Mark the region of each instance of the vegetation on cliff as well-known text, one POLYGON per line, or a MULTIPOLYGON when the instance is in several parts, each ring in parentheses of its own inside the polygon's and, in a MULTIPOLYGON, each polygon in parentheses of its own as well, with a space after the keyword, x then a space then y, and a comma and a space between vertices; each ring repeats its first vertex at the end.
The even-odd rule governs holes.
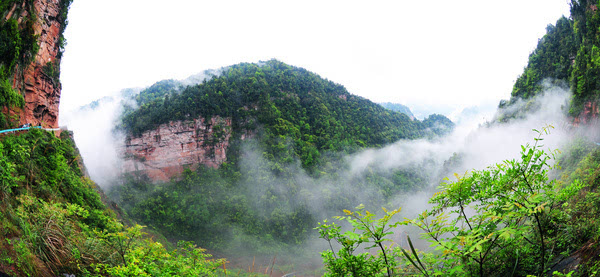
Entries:
MULTIPOLYGON (((600 91, 600 35, 599 31, 600 21, 599 5, 596 1, 586 0, 572 0, 571 5, 571 18, 562 17, 556 24, 547 26, 547 34, 539 41, 536 49, 530 54, 528 63, 523 72, 516 81, 509 101, 500 101, 500 109, 507 108, 521 99, 528 100, 542 91, 544 87, 544 81, 569 87, 573 94, 568 110, 569 115, 577 117, 582 114, 586 102, 592 102, 597 104, 600 91)), ((514 113, 501 115, 500 121, 504 121, 519 115, 514 113)))
MULTIPOLYGON (((321 78, 317 75, 304 69, 293 67, 272 59, 261 64, 240 64, 224 68, 221 74, 195 86, 191 86, 181 90, 174 82, 164 81, 157 83, 136 97, 138 109, 126 111, 122 121, 122 128, 134 136, 139 136, 142 132, 151 130, 161 124, 177 120, 195 119, 199 116, 206 118, 214 116, 228 117, 233 119, 234 132, 262 129, 271 140, 290 141, 293 149, 292 158, 299 157, 305 168, 311 168, 318 164, 318 156, 321 151, 340 151, 368 146, 373 147, 381 146, 401 139, 412 139, 432 135, 443 134, 452 128, 453 124, 442 116, 431 117, 426 123, 411 119, 403 113, 390 111, 366 99, 348 93, 343 86, 321 78), (434 125, 438 125, 444 128, 427 129, 434 125), (170 94, 169 87, 173 90, 170 94)), ((265 148, 271 148, 272 141, 265 148)))
MULTIPOLYGON (((0 2, 0 11, 2 11, 2 16, 0 19, 0 109, 9 109, 13 107, 21 108, 24 104, 24 98, 17 90, 13 89, 12 77, 17 67, 21 70, 31 62, 36 54, 39 48, 33 27, 33 22, 35 19, 35 12, 32 12, 34 6, 29 1, 22 7, 12 0, 4 0, 0 2), (28 19, 19 24, 15 15, 7 18, 8 14, 14 5, 20 9, 14 11, 15 14, 20 14, 21 9, 26 9, 29 13, 28 19)), ((5 128, 10 126, 9 119, 4 113, 0 113, 0 128, 5 128)))
MULTIPOLYGON (((54 133, 33 129, 17 134, 1 134, 0 139, 0 275, 5 276, 77 276, 169 276, 214 275, 223 264, 223 260, 207 260, 211 256, 191 243, 181 242, 170 250, 144 233, 141 226, 126 227, 106 205, 96 185, 84 174, 83 163, 70 134, 64 131, 58 139, 54 133)), ((38 23, 38 12, 35 7, 37 1, 1 0, 0 8, 0 130, 16 125, 19 121, 18 112, 11 112, 13 108, 25 108, 22 87, 14 88, 14 81, 23 78, 23 73, 34 60, 39 49, 39 36, 34 33, 34 24, 38 23)), ((58 84, 60 59, 65 43, 63 33, 71 0, 52 1, 58 8, 58 14, 51 17, 60 24, 58 39, 58 48, 54 63, 48 62, 43 69, 43 74, 58 84)), ((33 92, 46 93, 42 88, 36 88, 33 92)))
MULTIPOLYGON (((274 154, 263 149, 257 141, 237 141, 230 147, 243 153, 235 162, 228 161, 216 169, 202 166, 193 171, 188 169, 180 176, 166 183, 158 183, 145 177, 143 173, 134 173, 126 177, 122 184, 111 188, 109 194, 129 216, 143 224, 153 227, 169 238, 195 241, 200 245, 211 249, 228 250, 234 254, 239 248, 252 250, 259 253, 274 253, 286 248, 288 252, 299 246, 303 246, 314 234, 311 227, 324 217, 331 216, 334 212, 363 202, 370 207, 385 205, 400 193, 407 194, 426 185, 435 173, 425 170, 434 166, 426 163, 407 168, 399 168, 382 171, 373 166, 353 173, 342 153, 328 153, 322 158, 325 164, 317 169, 312 177, 302 168, 298 159, 293 159, 284 163, 272 158, 274 154)), ((292 146, 283 144, 281 150, 284 155, 290 155, 292 146)))
POLYGON ((184 88, 177 82, 170 80, 158 82, 134 97, 139 109, 125 109, 121 127, 133 137, 169 121, 219 116, 232 118, 232 137, 227 154, 227 162, 217 169, 202 166, 194 171, 188 170, 179 178, 164 184, 155 184, 139 173, 134 173, 125 180, 123 185, 114 187, 110 194, 129 215, 143 223, 156 228, 168 237, 195 241, 212 249, 234 249, 240 245, 251 245, 255 250, 280 248, 303 244, 311 235, 311 229, 318 219, 311 204, 323 196, 324 214, 354 205, 363 195, 356 195, 356 187, 369 192, 369 203, 378 205, 386 203, 398 192, 414 190, 423 185, 432 174, 420 171, 417 165, 410 169, 396 169, 386 173, 371 169, 350 178, 342 171, 350 166, 342 157, 365 147, 380 147, 398 140, 439 136, 450 132, 455 124, 442 115, 433 115, 422 121, 414 120, 402 113, 388 110, 366 99, 350 94, 340 85, 324 79, 304 69, 294 67, 275 60, 258 64, 241 64, 224 68, 221 73, 197 85, 184 88), (255 134, 252 139, 240 140, 241 134, 255 134), (300 178, 307 173, 311 178, 300 178))
POLYGON ((182 242, 172 251, 143 233, 141 226, 126 227, 118 220, 114 212, 105 205, 95 184, 83 175, 81 158, 68 132, 63 132, 60 139, 50 132, 33 129, 20 135, 3 136, 0 142, 0 238, 0 271, 11 276, 58 276, 64 273, 85 276, 163 276, 212 273, 222 264, 222 260, 206 261, 209 256, 191 243, 182 242))

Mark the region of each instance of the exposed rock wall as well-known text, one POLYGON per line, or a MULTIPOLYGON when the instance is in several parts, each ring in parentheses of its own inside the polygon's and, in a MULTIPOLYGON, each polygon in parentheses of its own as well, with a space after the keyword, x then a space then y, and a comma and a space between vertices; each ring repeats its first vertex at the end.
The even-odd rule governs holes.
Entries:
POLYGON ((174 121, 160 125, 157 129, 145 132, 139 137, 128 137, 125 142, 124 149, 119 152, 124 153, 124 160, 122 168, 124 173, 139 173, 146 174, 152 181, 168 181, 171 177, 175 177, 182 173, 185 168, 195 169, 200 164, 216 168, 226 160, 226 153, 231 136, 231 118, 212 117, 209 121, 202 118, 186 121, 174 121))
POLYGON ((582 111, 578 116, 573 119, 573 124, 576 125, 583 124, 587 124, 593 121, 594 120, 598 119, 599 113, 598 103, 595 101, 588 101, 584 103, 584 106, 582 111))
MULTIPOLYGON (((61 19, 61 0, 33 0, 33 10, 35 13, 35 22, 33 22, 33 28, 38 40, 39 49, 36 54, 32 63, 23 68, 16 68, 13 80, 13 88, 17 89, 24 95, 25 103, 24 108, 16 112, 19 116, 19 124, 30 123, 34 125, 40 124, 44 127, 53 128, 58 128, 59 107, 61 90, 61 85, 57 78, 59 69, 60 59, 60 49, 61 33, 64 29, 63 23, 65 19, 61 19), (52 71, 56 76, 48 76, 49 66, 53 67, 52 71)), ((19 23, 27 19, 29 10, 24 8, 21 13, 17 16, 19 23)), ((13 16, 12 12, 16 9, 13 7, 6 18, 13 16)), ((24 1, 22 5, 26 5, 24 1)))

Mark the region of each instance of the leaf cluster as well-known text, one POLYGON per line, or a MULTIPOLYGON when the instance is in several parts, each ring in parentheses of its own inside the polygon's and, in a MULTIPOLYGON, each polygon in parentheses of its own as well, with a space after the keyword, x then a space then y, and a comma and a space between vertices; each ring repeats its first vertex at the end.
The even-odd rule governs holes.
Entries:
POLYGON ((436 206, 424 212, 416 219, 410 222, 424 230, 424 234, 442 254, 444 258, 472 273, 481 276, 499 276, 517 274, 521 272, 535 272, 541 274, 546 271, 549 261, 548 251, 549 247, 548 243, 549 223, 555 215, 553 211, 554 204, 558 201, 554 192, 554 182, 548 180, 547 173, 553 166, 549 163, 553 158, 554 152, 547 152, 542 149, 542 135, 548 132, 544 127, 534 144, 521 146, 521 160, 509 160, 485 170, 472 171, 464 176, 455 175, 456 181, 442 186, 440 191, 429 201, 436 206), (535 267, 520 257, 525 254, 530 257, 535 257, 535 267))
POLYGON ((392 241, 385 237, 392 234, 391 229, 397 226, 399 222, 390 225, 391 218, 401 210, 399 209, 389 211, 383 207, 384 216, 380 218, 376 218, 375 214, 368 212, 362 204, 354 211, 344 210, 345 216, 336 216, 334 218, 340 221, 346 221, 352 226, 352 230, 341 233, 341 226, 334 222, 329 223, 326 219, 316 227, 322 239, 326 240, 329 244, 330 250, 321 253, 327 272, 326 276, 393 276, 397 263, 390 246, 383 243, 392 241), (378 248, 378 255, 372 255, 367 252, 359 252, 360 248, 366 243, 366 250, 374 248, 378 248), (336 242, 341 246, 336 255, 332 242, 336 242))

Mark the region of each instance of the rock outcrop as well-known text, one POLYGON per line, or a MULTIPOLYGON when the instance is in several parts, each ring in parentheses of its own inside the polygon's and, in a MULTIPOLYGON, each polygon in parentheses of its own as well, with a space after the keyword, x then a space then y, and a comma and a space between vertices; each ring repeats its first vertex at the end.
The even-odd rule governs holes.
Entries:
POLYGON ((58 128, 58 122, 61 85, 58 79, 61 51, 62 32, 66 23, 61 14, 62 0, 33 0, 33 9, 16 9, 17 5, 25 7, 26 3, 15 3, 6 18, 16 16, 19 23, 29 19, 29 11, 35 11, 33 27, 39 48, 33 60, 29 65, 16 68, 13 80, 13 88, 21 92, 25 100, 25 107, 13 113, 19 115, 19 124, 30 123, 34 125, 41 125, 48 128, 58 128), (13 15, 14 10, 21 10, 19 15, 13 15))
POLYGON ((125 141, 124 149, 119 152, 124 153, 124 160, 122 168, 124 173, 144 174, 154 181, 167 181, 171 178, 179 176, 186 168, 195 169, 200 165, 204 165, 216 168, 226 160, 226 153, 231 136, 231 118, 222 118, 217 116, 207 120, 203 118, 186 121, 174 121, 161 125, 154 130, 145 132, 139 137, 128 137, 125 141))
POLYGON ((599 113, 598 103, 595 101, 586 101, 584 104, 583 109, 580 114, 573 119, 573 123, 574 125, 587 124, 597 119, 598 119, 599 113))

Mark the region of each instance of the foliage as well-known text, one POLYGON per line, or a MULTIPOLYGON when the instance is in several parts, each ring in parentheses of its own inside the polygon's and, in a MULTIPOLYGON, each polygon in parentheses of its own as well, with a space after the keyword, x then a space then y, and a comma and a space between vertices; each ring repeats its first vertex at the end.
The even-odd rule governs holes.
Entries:
POLYGON ((118 253, 123 262, 119 264, 96 264, 94 271, 98 273, 106 274, 110 276, 215 276, 218 268, 223 265, 225 261, 221 259, 217 260, 208 260, 212 255, 204 254, 205 250, 197 247, 191 243, 182 241, 178 242, 177 248, 171 251, 167 251, 163 245, 150 239, 143 240, 139 240, 143 235, 141 226, 138 225, 117 233, 98 233, 99 237, 111 248, 118 253))
POLYGON ((60 74, 59 65, 55 62, 56 63, 51 62, 47 62, 42 68, 42 71, 48 79, 49 78, 54 84, 58 84, 60 82, 59 77, 60 79, 60 74))
MULTIPOLYGON (((21 108, 24 104, 24 99, 22 95, 12 87, 12 83, 14 71, 18 68, 22 69, 31 62, 38 50, 37 37, 33 28, 33 24, 35 20, 35 13, 32 13, 33 7, 32 2, 27 2, 22 5, 18 5, 15 1, 5 0, 0 2, 1 11, 7 11, 14 6, 16 10, 15 14, 21 14, 21 9, 28 9, 27 18, 20 21, 14 18, 6 18, 4 14, 0 20, 0 109, 9 109, 13 107, 21 108)), ((6 114, 0 113, 0 128, 4 128, 11 127, 12 123, 6 114)))
POLYGON ((442 115, 438 114, 432 114, 423 120, 423 125, 432 135, 441 136, 448 134, 454 129, 455 124, 446 117, 442 115))
POLYGON ((246 144, 244 160, 238 168, 227 162, 217 169, 201 166, 194 170, 187 170, 177 179, 164 183, 154 184, 143 176, 132 175, 127 177, 122 185, 113 187, 108 193, 126 213, 141 223, 155 228, 171 239, 192 240, 205 247, 225 251, 241 247, 251 247, 258 252, 269 253, 283 249, 288 249, 303 245, 311 238, 311 226, 316 224, 314 203, 318 202, 322 207, 317 213, 332 216, 334 211, 353 205, 362 199, 369 199, 367 206, 383 206, 400 194, 408 194, 419 189, 432 178, 438 178, 427 170, 428 165, 420 165, 409 168, 384 172, 370 168, 359 174, 346 174, 344 168, 350 166, 337 155, 325 158, 327 166, 320 169, 319 178, 307 178, 297 160, 284 167, 259 156, 265 154, 258 149, 248 149, 252 145, 246 144))
MULTIPOLYGON (((24 99, 23 96, 13 89, 10 76, 17 64, 21 61, 22 51, 24 51, 23 40, 21 37, 21 32, 19 31, 17 21, 13 19, 4 22, 0 21, 0 109, 14 107, 23 107, 24 103, 24 99)), ((8 127, 9 123, 7 120, 6 115, 0 113, 0 127, 8 127)))
POLYGON ((546 271, 550 257, 547 253, 549 248, 548 241, 549 225, 555 216, 551 208, 556 203, 556 196, 553 192, 554 181, 548 181, 547 171, 552 167, 549 163, 553 157, 553 152, 548 153, 541 149, 542 135, 548 132, 544 127, 534 145, 522 146, 520 161, 510 160, 481 171, 474 171, 463 177, 456 175, 457 181, 443 186, 441 191, 430 200, 435 206, 411 222, 424 230, 425 234, 445 257, 472 274, 483 276, 519 274, 523 274, 518 272, 535 272, 540 275, 546 271), (529 265, 524 257, 535 258, 535 266, 529 265))
POLYGON ((579 43, 573 29, 573 21, 563 16, 557 21, 556 25, 548 25, 546 35, 540 39, 534 52, 530 54, 527 66, 517 80, 513 88, 512 94, 513 100, 517 97, 526 99, 533 97, 543 90, 542 81, 548 78, 555 80, 561 80, 568 81, 571 76, 572 66, 572 62, 576 55, 579 43))
POLYGON ((167 80, 160 81, 147 88, 134 97, 138 106, 142 106, 148 103, 150 103, 156 100, 164 100, 164 98, 172 93, 179 91, 181 88, 181 84, 174 80, 171 79, 167 80))
MULTIPOLYGON (((421 252, 416 249, 408 236, 409 249, 395 248, 386 248, 386 254, 395 274, 433 276, 546 276, 595 276, 599 263, 600 251, 594 246, 600 238, 598 190, 600 183, 600 151, 596 149, 583 157, 573 169, 564 172, 560 179, 548 179, 549 171, 557 168, 552 163, 557 152, 543 149, 541 144, 548 128, 540 130, 534 144, 522 146, 520 160, 508 160, 484 170, 476 170, 462 176, 456 175, 457 181, 443 185, 430 201, 434 206, 414 219, 404 221, 400 224, 415 225, 424 231, 423 235, 436 249, 430 252, 421 252)), ((372 230, 382 231, 383 237, 390 234, 384 226, 397 226, 386 218, 376 219, 360 207, 358 212, 345 211, 347 217, 337 217, 350 221, 353 231, 342 232, 342 226, 324 221, 317 229, 321 237, 330 243, 331 250, 321 253, 329 275, 341 276, 384 275, 384 256, 360 251, 358 246, 370 239, 374 247, 382 236, 378 236, 372 230), (337 241, 341 248, 338 252, 334 251, 332 242, 337 241)), ((578 150, 570 150, 565 152, 582 157, 578 150)))
POLYGON ((153 275, 158 271, 186 274, 213 274, 222 261, 210 261, 204 251, 190 244, 182 245, 176 250, 168 252, 162 245, 152 241, 142 233, 140 226, 125 228, 118 222, 113 212, 105 206, 95 185, 86 178, 79 167, 80 157, 71 138, 63 131, 61 139, 55 137, 52 133, 32 128, 27 134, 3 136, 0 142, 0 238, 0 270, 14 276, 57 276, 63 273, 81 275, 112 274, 119 277, 118 272, 136 268, 153 275))
POLYGON ((194 172, 186 169, 181 180, 161 185, 152 185, 143 180, 130 180, 126 185, 114 188, 110 193, 132 217, 159 230, 168 237, 178 239, 193 240, 207 247, 222 250, 237 247, 231 243, 238 237, 249 236, 240 243, 256 245, 255 249, 260 253, 262 247, 273 247, 278 248, 281 242, 289 243, 291 247, 304 241, 307 237, 308 229, 313 220, 307 209, 288 202, 287 195, 255 195, 247 191, 245 187, 235 184, 239 173, 201 167, 194 172), (294 205, 297 209, 291 209, 289 205, 294 205))
MULTIPOLYGON (((561 17, 556 24, 547 26, 547 34, 538 43, 537 47, 530 56, 526 67, 515 83, 510 101, 501 101, 500 108, 507 108, 517 102, 518 99, 529 99, 544 90, 543 81, 547 80, 555 85, 567 82, 573 93, 569 109, 570 116, 578 116, 582 113, 585 103, 598 101, 598 94, 600 90, 600 39, 600 12, 597 1, 585 0, 571 0, 571 18, 561 17)), ((505 121, 517 115, 514 114, 500 118, 505 121)))
POLYGON ((375 218, 375 214, 368 212, 362 204, 353 211, 344 210, 345 216, 336 216, 335 218, 341 221, 345 220, 352 225, 352 231, 347 231, 341 234, 341 226, 334 222, 330 224, 326 219, 315 228, 319 231, 320 237, 328 242, 331 249, 321 253, 324 261, 327 272, 325 276, 394 276, 394 268, 398 265, 392 254, 391 247, 384 246, 384 242, 392 241, 384 237, 393 233, 389 231, 400 223, 390 224, 391 218, 401 210, 399 209, 388 211, 383 207, 384 216, 378 219, 375 218), (356 253, 364 243, 371 244, 365 249, 375 248, 379 248, 378 255, 372 255, 366 252, 360 253, 356 253), (341 247, 336 255, 331 241, 338 243, 341 247))
POLYGON ((58 44, 59 50, 57 54, 56 59, 59 60, 61 59, 65 49, 66 44, 66 40, 64 36, 64 31, 66 28, 68 24, 68 18, 67 20, 68 11, 73 0, 59 0, 60 10, 57 18, 60 24, 59 39, 58 44))
POLYGON ((574 31, 578 37, 582 42, 577 50, 577 56, 573 65, 573 72, 571 78, 571 86, 574 93, 574 105, 571 110, 572 114, 576 114, 576 112, 581 110, 583 102, 587 100, 594 100, 598 92, 600 85, 597 75, 600 69, 599 49, 598 47, 600 43, 598 29, 600 26, 600 14, 597 12, 596 3, 592 1, 572 1, 571 9, 571 13, 574 20, 574 31))
POLYGON ((276 154, 274 158, 282 162, 299 157, 305 169, 313 169, 320 164, 320 152, 325 151, 346 151, 366 146, 380 146, 401 139, 410 139, 422 137, 429 134, 424 130, 438 123, 449 128, 453 127, 449 120, 442 116, 432 117, 427 124, 412 120, 406 115, 388 110, 363 98, 349 94, 343 86, 321 78, 317 75, 304 69, 293 67, 275 60, 271 60, 260 64, 239 64, 228 67, 219 75, 198 85, 187 87, 180 91, 177 83, 171 80, 160 81, 135 97, 140 107, 136 110, 128 109, 122 118, 121 127, 134 136, 138 136, 142 133, 170 121, 195 119, 199 117, 208 118, 216 116, 232 118, 233 137, 237 138, 244 133, 260 130, 264 132, 263 146, 276 154), (273 146, 289 141, 293 151, 285 154, 273 146))

